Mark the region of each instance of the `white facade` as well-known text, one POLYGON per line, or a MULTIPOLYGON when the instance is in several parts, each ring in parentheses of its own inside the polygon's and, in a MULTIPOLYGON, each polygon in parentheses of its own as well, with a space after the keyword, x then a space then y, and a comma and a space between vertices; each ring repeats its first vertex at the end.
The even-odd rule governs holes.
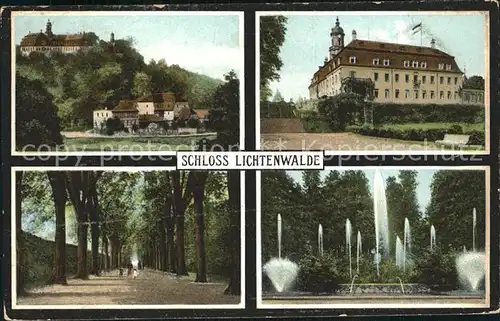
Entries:
POLYGON ((137 110, 139 111, 139 115, 153 115, 155 110, 154 103, 152 102, 137 102, 136 105, 137 110))
POLYGON ((94 129, 98 129, 102 128, 107 120, 108 119, 113 117, 113 113, 111 110, 103 109, 99 109, 101 110, 97 110, 93 111, 93 119, 94 129))
POLYGON ((164 110, 164 120, 171 121, 175 120, 174 119, 174 111, 170 111, 166 110, 165 112, 164 110))
POLYGON ((72 54, 76 53, 81 50, 83 51, 87 51, 92 47, 86 46, 28 46, 26 47, 22 47, 20 48, 22 56, 27 56, 31 53, 34 52, 38 52, 46 54, 55 53, 57 52, 65 54, 72 54))

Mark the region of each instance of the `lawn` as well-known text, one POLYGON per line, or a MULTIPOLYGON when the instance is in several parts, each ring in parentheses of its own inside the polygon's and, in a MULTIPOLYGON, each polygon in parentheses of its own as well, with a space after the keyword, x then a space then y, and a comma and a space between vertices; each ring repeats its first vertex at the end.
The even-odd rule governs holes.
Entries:
POLYGON ((65 138, 64 141, 66 151, 102 151, 125 152, 137 152, 160 151, 166 152, 169 151, 184 151, 195 150, 198 143, 202 138, 210 139, 214 139, 215 135, 211 136, 195 137, 155 137, 151 138, 135 137, 107 137, 71 138, 65 138))
POLYGON ((468 123, 406 123, 404 124, 386 124, 376 126, 388 129, 404 130, 407 129, 437 129, 448 128, 454 125, 460 125, 465 133, 466 132, 474 130, 480 131, 484 131, 485 127, 483 123, 472 124, 468 123))

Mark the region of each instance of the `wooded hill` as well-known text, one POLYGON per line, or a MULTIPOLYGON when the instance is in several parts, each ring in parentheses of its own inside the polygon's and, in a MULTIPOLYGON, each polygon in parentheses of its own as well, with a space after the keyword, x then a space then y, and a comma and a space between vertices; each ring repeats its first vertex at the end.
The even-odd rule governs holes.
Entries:
POLYGON ((40 80, 45 90, 53 95, 53 101, 57 108, 57 113, 60 118, 63 130, 75 128, 92 128, 92 110, 104 108, 113 109, 122 99, 133 99, 153 93, 171 91, 189 102, 192 108, 210 109, 210 98, 216 89, 223 81, 186 70, 177 65, 168 65, 163 58, 157 62, 153 60, 146 63, 143 56, 134 48, 133 39, 115 40, 114 45, 105 41, 98 41, 97 45, 87 52, 81 52, 71 55, 56 53, 46 56, 42 53, 33 52, 27 57, 21 55, 19 46, 17 47, 16 64, 16 77, 22 76, 30 80, 40 80))

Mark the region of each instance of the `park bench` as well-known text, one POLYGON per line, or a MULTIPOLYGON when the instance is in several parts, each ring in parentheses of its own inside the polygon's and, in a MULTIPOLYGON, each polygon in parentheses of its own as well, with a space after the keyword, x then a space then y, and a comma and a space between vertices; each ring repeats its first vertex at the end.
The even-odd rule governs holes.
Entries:
POLYGON ((469 135, 446 134, 445 134, 443 140, 438 140, 434 142, 439 145, 451 146, 466 147, 469 141, 470 137, 469 135))

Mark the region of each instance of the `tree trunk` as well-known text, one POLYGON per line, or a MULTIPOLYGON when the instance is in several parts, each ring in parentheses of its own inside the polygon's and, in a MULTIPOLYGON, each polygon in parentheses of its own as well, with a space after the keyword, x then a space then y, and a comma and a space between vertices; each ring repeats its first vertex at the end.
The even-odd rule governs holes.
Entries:
POLYGON ((168 263, 167 257, 167 253, 166 232, 166 219, 165 215, 162 215, 160 227, 160 250, 161 266, 161 270, 164 271, 168 271, 167 263, 168 263))
POLYGON ((105 234, 103 233, 102 239, 104 250, 104 256, 105 254, 104 263, 104 269, 107 273, 110 269, 110 262, 109 245, 108 240, 105 234))
POLYGON ((197 265, 197 272, 195 282, 207 282, 206 256, 205 247, 205 233, 204 210, 203 203, 204 199, 205 185, 208 175, 207 170, 202 172, 196 172, 196 182, 194 186, 193 197, 194 195, 194 204, 196 219, 196 243, 197 265))
POLYGON ((25 261, 24 236, 22 230, 22 183, 23 173, 24 172, 20 171, 15 172, 16 186, 16 224, 16 262, 16 291, 18 296, 24 293, 25 269, 25 261))
POLYGON ((64 172, 47 171, 47 173, 52 190, 52 196, 54 201, 55 209, 56 226, 55 231, 55 256, 54 265, 51 282, 52 283, 67 285, 66 272, 66 241, 65 218, 65 210, 67 197, 64 172))
POLYGON ((182 198, 182 192, 180 182, 180 173, 177 171, 172 171, 171 175, 173 190, 173 199, 176 224, 176 251, 177 267, 176 272, 179 276, 188 274, 185 262, 185 254, 184 231, 184 210, 185 210, 182 198))
POLYGON ((240 185, 240 172, 231 170, 227 171, 228 193, 228 199, 230 214, 230 256, 231 274, 228 286, 225 291, 225 294, 237 295, 241 295, 241 278, 240 249, 241 245, 240 236, 240 218, 241 214, 240 185))
MULTIPOLYGON (((175 227, 174 228, 174 223, 172 211, 172 199, 173 195, 172 194, 171 186, 172 185, 168 184, 166 193, 165 206, 165 211, 164 215, 165 219, 166 234, 167 270, 172 273, 176 273, 175 256, 174 231, 175 227)), ((168 172, 165 172, 166 178, 167 183, 170 181, 168 172)))
POLYGON ((91 274, 98 276, 100 275, 100 270, 99 247, 100 229, 99 210, 100 212, 97 193, 96 187, 94 182, 91 187, 90 192, 90 201, 89 203, 91 206, 89 210, 90 215, 91 227, 91 239, 92 257, 91 274))

